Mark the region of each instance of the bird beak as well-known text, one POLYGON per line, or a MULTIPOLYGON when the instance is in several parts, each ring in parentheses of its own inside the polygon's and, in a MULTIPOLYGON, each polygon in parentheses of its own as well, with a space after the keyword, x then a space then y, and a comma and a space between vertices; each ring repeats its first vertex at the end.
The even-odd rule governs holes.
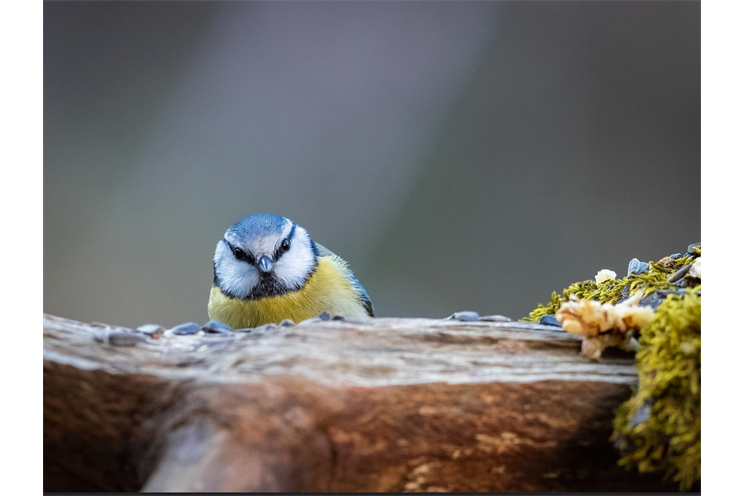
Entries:
POLYGON ((265 256, 262 256, 259 261, 258 263, 258 267, 259 269, 262 273, 266 273, 272 270, 273 266, 272 262, 269 257, 265 256))

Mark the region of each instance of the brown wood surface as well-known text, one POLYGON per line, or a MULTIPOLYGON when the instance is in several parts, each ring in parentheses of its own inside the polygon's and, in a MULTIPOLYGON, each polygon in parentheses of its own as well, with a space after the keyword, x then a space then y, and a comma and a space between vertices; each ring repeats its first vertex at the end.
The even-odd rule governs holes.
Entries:
POLYGON ((331 321, 224 335, 175 336, 167 332, 160 340, 148 339, 132 347, 113 347, 104 336, 115 329, 44 315, 44 490, 49 491, 456 491, 460 492, 541 491, 659 491, 676 489, 660 483, 658 476, 643 476, 616 467, 618 456, 609 440, 614 409, 629 396, 636 379, 632 355, 607 353, 598 363, 580 357, 580 340, 552 328, 524 322, 464 322, 424 319, 374 319, 366 323, 331 321))

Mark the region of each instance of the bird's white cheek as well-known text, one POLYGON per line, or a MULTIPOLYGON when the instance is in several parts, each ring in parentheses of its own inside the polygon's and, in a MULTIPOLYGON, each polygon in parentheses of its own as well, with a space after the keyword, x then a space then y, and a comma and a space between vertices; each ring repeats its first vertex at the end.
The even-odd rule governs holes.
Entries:
POLYGON ((314 258, 311 252, 306 252, 299 250, 295 252, 291 249, 288 253, 284 254, 281 259, 277 261, 275 268, 275 275, 287 288, 299 288, 304 284, 305 280, 312 270, 314 265, 314 258))
POLYGON ((222 289, 225 291, 240 297, 244 297, 251 293, 253 289, 258 282, 258 275, 255 269, 243 262, 236 262, 224 264, 218 269, 218 277, 220 278, 222 289))

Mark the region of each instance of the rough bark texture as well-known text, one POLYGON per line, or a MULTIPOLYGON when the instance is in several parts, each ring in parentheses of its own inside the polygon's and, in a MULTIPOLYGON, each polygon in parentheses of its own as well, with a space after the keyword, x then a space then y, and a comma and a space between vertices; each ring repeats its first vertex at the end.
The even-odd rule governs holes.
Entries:
POLYGON ((324 322, 222 335, 164 336, 159 340, 148 339, 132 347, 113 347, 105 337, 112 329, 44 315, 44 490, 49 491, 406 491, 657 491, 675 489, 660 483, 658 477, 643 477, 616 467, 618 457, 609 441, 614 408, 627 398, 636 379, 632 355, 610 355, 593 364, 579 356, 580 341, 553 328, 526 323, 455 322, 424 319, 374 319, 368 323, 324 322))

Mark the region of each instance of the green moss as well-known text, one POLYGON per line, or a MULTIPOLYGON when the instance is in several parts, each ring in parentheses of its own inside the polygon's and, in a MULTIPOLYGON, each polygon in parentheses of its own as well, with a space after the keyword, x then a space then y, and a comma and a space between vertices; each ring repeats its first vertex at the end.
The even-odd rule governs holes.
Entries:
POLYGON ((640 472, 664 472, 665 476, 679 483, 682 491, 688 489, 701 478, 701 382, 701 300, 699 287, 686 290, 685 295, 670 295, 658 308, 655 319, 641 331, 640 348, 637 354, 637 368, 639 375, 639 386, 633 397, 619 408, 614 423, 614 439, 624 455, 618 463, 629 468, 636 466, 640 472))
MULTIPOLYGON (((701 286, 684 290, 685 294, 671 294, 660 305, 652 322, 640 330, 640 346, 636 356, 639 384, 630 400, 621 405, 615 414, 613 439, 623 455, 618 463, 628 468, 636 467, 641 472, 662 472, 666 478, 679 483, 681 490, 687 490, 701 478, 701 404, 700 361, 701 329, 701 286)), ((628 296, 642 290, 644 297, 658 290, 679 289, 667 280, 673 273, 695 261, 695 257, 687 256, 674 260, 666 257, 658 262, 650 262, 650 268, 642 274, 636 274, 598 284, 591 280, 577 282, 564 289, 561 295, 552 293, 550 302, 537 308, 521 320, 538 321, 542 315, 554 314, 573 293, 577 298, 595 300, 605 303, 615 303, 623 297, 626 287, 628 296)), ((694 248, 694 254, 701 256, 701 249, 694 248)))
MULTIPOLYGON (((549 303, 545 305, 540 304, 536 309, 530 312, 529 316, 521 319, 524 321, 532 321, 536 322, 540 320, 541 316, 548 314, 555 315, 562 303, 568 301, 571 294, 576 294, 579 298, 583 299, 595 294, 599 288, 598 284, 591 280, 587 280, 574 283, 563 290, 563 295, 559 296, 556 292, 552 292, 551 299, 549 303)), ((611 281, 607 281, 600 284, 606 284, 611 281)))
POLYGON ((545 305, 541 304, 526 317, 520 320, 538 322, 543 315, 549 314, 554 315, 563 302, 568 301, 570 295, 574 294, 580 299, 596 300, 605 303, 614 303, 621 299, 624 288, 629 287, 630 295, 644 289, 644 297, 655 291, 676 288, 673 284, 667 281, 672 274, 681 268, 692 263, 696 258, 686 256, 675 260, 665 258, 656 263, 650 261, 650 267, 642 274, 634 274, 618 279, 605 281, 599 284, 591 280, 577 282, 564 289, 561 297, 554 291, 551 296, 551 301, 545 305))

